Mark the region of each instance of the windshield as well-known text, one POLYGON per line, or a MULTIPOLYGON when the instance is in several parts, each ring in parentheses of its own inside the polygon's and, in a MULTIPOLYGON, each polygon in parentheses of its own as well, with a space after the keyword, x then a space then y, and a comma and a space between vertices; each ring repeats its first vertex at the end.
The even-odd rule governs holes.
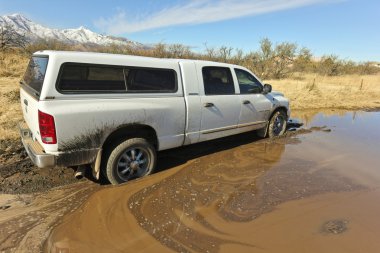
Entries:
POLYGON ((33 56, 30 61, 26 71, 23 78, 23 84, 28 86, 39 93, 41 92, 42 87, 45 75, 48 62, 48 57, 44 56, 33 56))

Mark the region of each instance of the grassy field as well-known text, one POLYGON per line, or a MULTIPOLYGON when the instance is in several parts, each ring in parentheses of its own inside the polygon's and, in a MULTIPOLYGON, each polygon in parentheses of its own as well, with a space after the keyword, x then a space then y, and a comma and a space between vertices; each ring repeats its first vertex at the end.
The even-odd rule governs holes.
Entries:
MULTIPOLYGON (((329 76, 322 76, 314 74, 298 74, 290 78, 278 80, 266 80, 263 82, 272 84, 274 90, 283 92, 291 100, 291 110, 328 109, 348 109, 346 110, 376 109, 380 108, 380 74, 363 76, 355 75, 337 76, 333 77, 329 76)), ((0 151, 6 149, 10 140, 18 139, 17 124, 22 118, 19 101, 19 87, 18 83, 27 65, 28 58, 10 54, 0 56, 0 142, 0 151)))
POLYGON ((277 80, 267 80, 264 82, 272 84, 274 90, 283 92, 291 101, 291 108, 294 110, 317 109, 345 109, 349 110, 372 109, 376 109, 380 108, 380 74, 372 75, 366 75, 362 76, 358 75, 332 76, 323 76, 312 74, 298 74, 292 78, 277 80))

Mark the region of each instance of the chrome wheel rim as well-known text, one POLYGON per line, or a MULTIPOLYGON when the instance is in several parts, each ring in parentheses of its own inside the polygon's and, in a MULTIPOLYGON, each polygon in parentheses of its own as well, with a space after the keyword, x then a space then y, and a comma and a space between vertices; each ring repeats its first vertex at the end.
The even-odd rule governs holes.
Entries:
POLYGON ((116 171, 119 177, 125 181, 135 178, 143 176, 148 172, 149 162, 150 162, 148 152, 146 149, 138 147, 140 148, 130 148, 125 150, 120 156, 118 160, 117 165, 116 171))
POLYGON ((283 116, 281 115, 277 115, 275 119, 273 125, 273 132, 275 136, 279 135, 282 131, 284 126, 285 120, 283 116))

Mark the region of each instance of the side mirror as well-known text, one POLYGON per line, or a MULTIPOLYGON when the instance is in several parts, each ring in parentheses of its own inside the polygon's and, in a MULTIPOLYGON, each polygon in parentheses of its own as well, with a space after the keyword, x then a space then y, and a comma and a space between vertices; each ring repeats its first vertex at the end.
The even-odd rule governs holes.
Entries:
POLYGON ((265 84, 263 88, 263 94, 267 94, 271 92, 272 90, 272 86, 269 84, 265 84))

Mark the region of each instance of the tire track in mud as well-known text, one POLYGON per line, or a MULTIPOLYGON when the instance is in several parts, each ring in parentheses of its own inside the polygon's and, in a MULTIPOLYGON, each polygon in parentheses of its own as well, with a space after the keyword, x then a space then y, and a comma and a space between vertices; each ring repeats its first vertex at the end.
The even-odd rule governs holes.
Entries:
POLYGON ((2 195, 8 197, 4 202, 8 203, 12 206, 0 212, 0 252, 43 252, 43 243, 49 234, 51 230, 60 220, 66 214, 72 212, 85 202, 89 195, 100 187, 89 182, 69 185, 55 189, 45 193, 41 193, 25 195, 2 195))

